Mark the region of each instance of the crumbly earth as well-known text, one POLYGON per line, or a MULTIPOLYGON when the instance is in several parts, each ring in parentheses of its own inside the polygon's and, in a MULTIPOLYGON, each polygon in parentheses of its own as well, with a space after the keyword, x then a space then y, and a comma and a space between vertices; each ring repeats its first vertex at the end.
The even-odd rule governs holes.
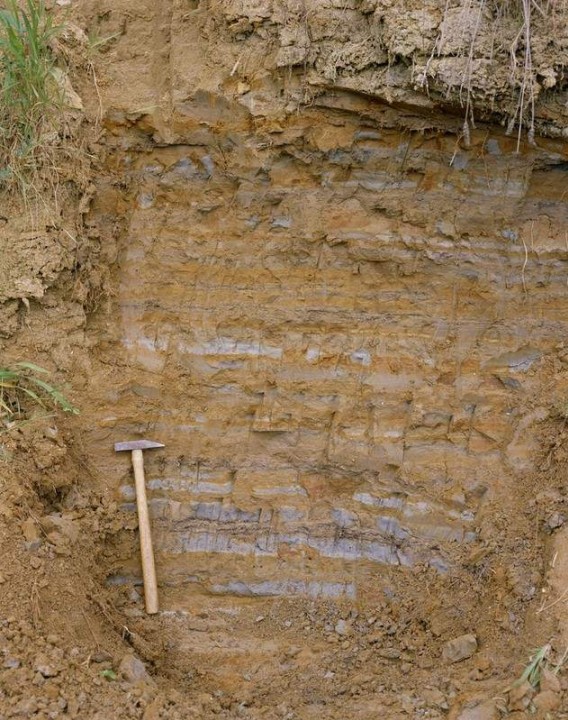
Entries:
POLYGON ((568 581, 566 276, 567 244, 566 52, 568 12, 563 2, 530 5, 531 69, 525 71, 526 16, 521 2, 223 0, 203 1, 58 0, 53 7, 66 28, 54 48, 76 92, 67 128, 75 151, 59 193, 26 208, 15 195, 3 197, 0 225, 0 367, 24 360, 45 366, 82 414, 49 413, 24 400, 14 420, 0 425, 0 718, 115 718, 449 718, 456 720, 568 717, 566 589, 568 581), (144 615, 129 457, 114 455, 113 442, 143 435, 166 443, 146 460, 161 602, 158 616, 144 615), (517 682, 539 648, 544 656, 530 682, 517 682), (535 98, 535 144, 527 134, 531 124, 530 87, 535 98))

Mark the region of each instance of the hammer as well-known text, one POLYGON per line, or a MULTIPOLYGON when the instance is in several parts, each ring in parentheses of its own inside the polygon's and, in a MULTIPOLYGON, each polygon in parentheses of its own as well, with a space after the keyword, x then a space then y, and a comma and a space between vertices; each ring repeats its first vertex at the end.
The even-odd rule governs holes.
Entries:
POLYGON ((114 447, 115 451, 131 451, 135 480, 136 496, 139 525, 140 542, 146 612, 155 615, 158 611, 158 594, 153 550, 146 493, 143 460, 143 450, 165 447, 161 443, 145 440, 115 443, 114 447))

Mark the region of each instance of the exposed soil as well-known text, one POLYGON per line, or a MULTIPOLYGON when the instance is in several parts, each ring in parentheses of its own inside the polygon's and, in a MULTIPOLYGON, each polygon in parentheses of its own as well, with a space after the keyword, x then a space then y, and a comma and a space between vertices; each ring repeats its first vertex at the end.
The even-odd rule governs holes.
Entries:
POLYGON ((452 718, 456 720, 568 717, 568 578, 566 277, 566 8, 557 2, 547 16, 532 10, 536 145, 527 134, 508 136, 500 126, 515 117, 523 77, 509 81, 520 8, 489 3, 401 2, 143 2, 87 0, 54 4, 67 28, 56 49, 79 97, 67 127, 76 152, 59 198, 24 207, 17 196, 5 197, 0 225, 0 367, 25 359, 46 367, 82 414, 48 414, 27 403, 0 431, 0 718, 325 718, 452 718), (113 453, 113 442, 143 436, 166 445, 145 457, 162 607, 155 617, 144 614, 132 477, 128 457, 113 453), (476 69, 468 86, 479 127, 463 126, 464 59, 471 55, 476 69), (534 682, 516 682, 541 647, 546 655, 534 682))

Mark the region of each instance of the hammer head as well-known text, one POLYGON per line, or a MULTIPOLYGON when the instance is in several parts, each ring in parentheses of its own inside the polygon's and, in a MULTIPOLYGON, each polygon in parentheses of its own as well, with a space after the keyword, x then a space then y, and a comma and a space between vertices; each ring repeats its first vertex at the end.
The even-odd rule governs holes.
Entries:
POLYGON ((161 443, 156 442, 147 440, 138 440, 134 441, 131 441, 115 443, 114 448, 116 452, 123 451, 132 451, 137 449, 142 450, 165 447, 165 445, 161 443))

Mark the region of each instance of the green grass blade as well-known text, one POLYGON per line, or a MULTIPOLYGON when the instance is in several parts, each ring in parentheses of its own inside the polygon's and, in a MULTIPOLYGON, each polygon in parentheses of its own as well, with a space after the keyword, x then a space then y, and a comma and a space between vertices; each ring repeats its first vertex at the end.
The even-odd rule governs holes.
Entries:
POLYGON ((32 390, 23 386, 20 386, 20 390, 31 398, 42 407, 45 408, 45 404, 41 398, 32 390))
POLYGON ((49 44, 62 28, 55 25, 51 13, 47 10, 43 0, 26 0, 22 6, 15 0, 4 0, 0 14, 0 140, 0 168, 6 168, 9 172, 3 170, 0 182, 4 188, 16 184, 25 195, 29 176, 36 176, 42 165, 43 158, 49 156, 49 152, 43 152, 44 142, 41 138, 57 129, 62 100, 57 84, 53 82, 51 75, 56 64, 49 44))
POLYGON ((27 369, 37 373, 45 374, 49 374, 49 371, 42 367, 30 362, 24 361, 16 363, 16 367, 27 369))
POLYGON ((60 406, 64 412, 69 412, 74 414, 78 414, 79 410, 69 402, 61 392, 41 379, 34 377, 30 377, 29 380, 42 389, 50 396, 54 403, 60 406))

